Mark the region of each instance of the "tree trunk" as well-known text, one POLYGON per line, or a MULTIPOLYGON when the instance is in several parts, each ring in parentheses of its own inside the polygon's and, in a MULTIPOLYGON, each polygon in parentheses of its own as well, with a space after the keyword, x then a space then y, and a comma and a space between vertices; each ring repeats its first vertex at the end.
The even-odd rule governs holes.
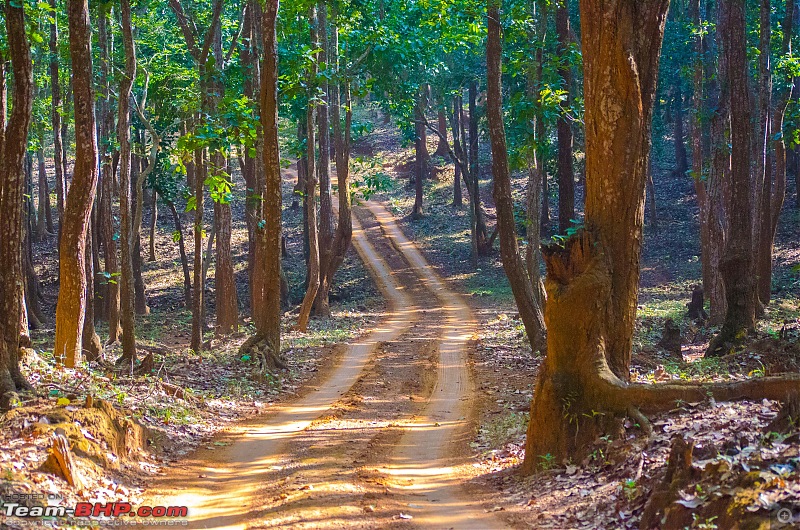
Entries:
POLYGON ((142 171, 140 162, 140 168, 137 174, 132 193, 133 197, 134 210, 132 234, 132 256, 134 283, 134 307, 136 315, 145 315, 149 313, 150 309, 147 304, 147 295, 142 273, 141 238, 141 231, 144 207, 143 187, 150 174, 156 169, 157 156, 161 139, 150 122, 144 115, 141 108, 137 105, 137 114, 151 137, 152 143, 149 156, 146 160, 146 166, 142 171))
MULTIPOLYGON (((445 137, 443 138, 439 138, 439 142, 436 150, 433 156, 442 157, 446 157, 449 152, 446 136, 447 126, 447 120, 445 110, 444 108, 439 108, 437 118, 438 130, 444 133, 445 137)), ((441 105, 445 105, 443 101, 441 105)))
MULTIPOLYGON (((263 134, 263 162, 265 179, 261 190, 263 223, 259 223, 257 235, 257 246, 254 288, 260 309, 256 319, 257 334, 247 342, 264 343, 264 349, 257 350, 260 374, 264 374, 269 370, 283 367, 280 357, 281 279, 281 179, 278 134, 278 111, 277 88, 278 71, 276 21, 280 0, 269 0, 265 3, 261 26, 264 55, 261 71, 260 117, 263 134)), ((320 159, 328 158, 321 152, 320 159)))
POLYGON ((97 186, 97 147, 95 134, 94 105, 94 94, 92 74, 91 34, 89 22, 88 0, 68 0, 69 42, 73 68, 73 97, 75 112, 75 132, 76 156, 72 182, 66 200, 59 254, 60 287, 56 313, 56 332, 54 353, 57 360, 69 367, 75 367, 81 358, 82 334, 87 307, 85 260, 88 225, 97 186))
POLYGON ((192 325, 190 347, 193 352, 198 354, 202 351, 203 339, 203 316, 205 300, 204 294, 203 239, 205 231, 203 223, 204 207, 204 183, 206 178, 205 171, 205 150, 197 149, 194 154, 195 163, 194 188, 195 211, 193 227, 194 254, 193 261, 192 325))
MULTIPOLYGON (((545 455, 559 463, 568 458, 580 458, 582 451, 613 418, 620 408, 610 389, 627 386, 638 290, 645 188, 650 146, 651 122, 661 44, 669 1, 582 0, 580 5, 585 87, 586 163, 586 227, 561 244, 543 249, 547 270, 546 291, 547 356, 538 377, 534 393, 523 470, 533 472, 545 455)), ((499 21, 489 13, 490 37, 499 41, 499 21)))
POLYGON ((646 195, 649 213, 649 223, 654 231, 658 231, 658 224, 657 209, 655 192, 652 163, 652 158, 649 162, 647 176, 646 195))
POLYGON ((575 190, 573 160, 573 134, 571 124, 567 115, 570 111, 570 96, 572 81, 572 75, 571 66, 566 59, 570 43, 570 27, 567 0, 558 0, 556 10, 556 27, 558 36, 560 60, 559 75, 561 77, 562 89, 566 91, 566 98, 561 101, 561 114, 557 122, 558 160, 557 167, 557 177, 559 189, 558 207, 559 232, 563 234, 571 226, 571 220, 575 218, 575 190))
MULTIPOLYGON (((775 97, 775 103, 770 117, 771 121, 770 133, 767 138, 771 147, 769 161, 775 164, 768 163, 762 195, 761 208, 761 223, 757 271, 759 300, 766 305, 771 299, 772 265, 775 237, 779 219, 785 198, 787 181, 787 152, 784 136, 784 119, 787 107, 792 97, 793 88, 781 86, 775 97)), ((795 13, 795 2, 787 0, 785 17, 783 20, 781 30, 783 37, 780 55, 785 55, 789 52, 795 13)), ((769 18, 769 6, 767 1, 767 11, 766 18, 769 18)))
MULTIPOLYGON (((57 208, 60 224, 63 220, 66 191, 66 182, 65 167, 63 163, 63 140, 61 131, 62 125, 61 114, 62 110, 61 95, 61 88, 59 76, 59 64, 58 41, 59 35, 57 21, 58 16, 52 16, 50 26, 49 52, 50 56, 49 66, 51 95, 51 120, 53 133, 54 161, 54 167, 56 182, 57 208)), ((50 7, 53 13, 57 13, 57 0, 49 0, 50 7)))
POLYGON ((151 213, 149 237, 149 252, 148 261, 152 262, 156 261, 155 250, 155 238, 157 225, 158 211, 158 195, 155 189, 153 189, 151 197, 151 213))
MULTIPOLYGON (((226 335, 238 331, 238 300, 231 251, 231 227, 232 223, 230 203, 215 203, 216 254, 215 280, 216 308, 217 321, 216 326, 216 332, 217 336, 226 335)), ((222 162, 222 156, 218 160, 222 162)))
POLYGON ((744 0, 722 0, 720 4, 719 34, 721 38, 722 52, 727 63, 727 75, 722 82, 728 84, 731 122, 731 163, 729 192, 730 196, 729 209, 736 214, 729 217, 729 229, 719 266, 727 300, 727 310, 723 326, 719 334, 712 340, 706 355, 721 355, 727 353, 729 344, 739 342, 755 325, 755 310, 756 296, 753 266, 752 201, 750 168, 752 152, 751 141, 751 100, 748 83, 744 0))
POLYGON ((86 314, 83 323, 81 339, 84 356, 86 361, 93 361, 99 358, 101 353, 102 347, 100 340, 95 328, 97 302, 96 298, 95 281, 96 261, 93 254, 95 251, 97 243, 94 239, 94 228, 90 225, 87 231, 86 242, 85 257, 86 271, 85 269, 86 281, 86 314))
POLYGON ((490 0, 488 7, 488 34, 486 54, 487 58, 487 113, 492 153, 492 165, 494 184, 494 198, 497 210, 497 220, 503 266, 510 283, 527 335, 534 351, 544 352, 546 347, 545 327, 541 307, 538 302, 532 283, 520 254, 517 238, 510 178, 510 173, 503 120, 502 103, 502 67, 501 29, 499 17, 499 0, 490 0))
MULTIPOLYGON (((453 206, 459 208, 463 206, 463 199, 461 183, 462 179, 462 174, 461 165, 454 158, 454 195, 453 206)), ((454 146, 454 150, 456 150, 455 144, 460 135, 460 120, 454 119, 452 125, 452 131, 454 146)), ((454 98, 454 113, 459 111, 458 110, 457 102, 458 96, 454 98)), ((453 114, 454 118, 456 115, 453 114)))
POLYGON ((111 6, 107 4, 99 8, 98 27, 98 39, 101 55, 101 66, 100 70, 102 97, 99 104, 98 112, 101 121, 99 146, 100 154, 100 178, 102 189, 100 200, 100 222, 102 233, 102 244, 104 251, 105 279, 103 283, 105 308, 104 314, 107 319, 109 332, 108 344, 116 342, 121 332, 120 323, 120 272, 117 253, 117 239, 112 206, 114 191, 114 176, 110 148, 114 126, 114 118, 111 108, 110 71, 110 51, 111 35, 108 29, 108 19, 111 6))
POLYGON ((424 142, 425 134, 425 108, 427 104, 424 86, 421 86, 418 91, 416 104, 414 109, 415 123, 415 169, 414 173, 415 193, 415 200, 412 212, 412 219, 420 219, 423 215, 423 186, 427 168, 427 149, 424 142))
MULTIPOLYGON (((340 72, 338 52, 338 13, 332 7, 332 29, 331 62, 336 73, 337 80, 331 85, 330 99, 335 145, 338 204, 338 221, 327 262, 320 263, 320 285, 317 298, 327 303, 336 273, 343 262, 350 245, 352 237, 352 219, 349 174, 350 151, 352 120, 352 105, 349 79, 346 72, 340 72), (343 128, 341 117, 341 89, 343 85, 345 93, 345 122, 343 128)), ((329 316, 330 310, 328 305, 324 310, 329 316)))
POLYGON ((168 206, 172 214, 175 230, 178 235, 178 242, 184 279, 184 301, 185 307, 190 308, 192 307, 192 288, 191 277, 188 262, 187 254, 185 248, 185 242, 180 217, 173 202, 169 202, 168 206))
MULTIPOLYGON (((473 79, 470 83, 468 88, 469 108, 469 118, 468 122, 469 134, 469 166, 471 178, 474 182, 473 186, 476 193, 475 197, 478 197, 480 172, 478 155, 479 151, 478 115, 477 102, 478 90, 479 88, 477 79, 473 79)), ((479 199, 474 202, 479 206, 480 202, 479 199)))
MULTIPOLYGON (((41 307, 41 292, 40 283, 33 262, 33 253, 31 231, 32 227, 30 223, 23 223, 24 234, 23 239, 24 250, 23 263, 25 279, 24 290, 24 302, 27 314, 28 325, 30 329, 40 329, 43 325, 45 319, 41 307)), ((27 201, 28 207, 32 206, 31 201, 27 201)))
POLYGON ((673 122, 673 139, 675 154, 675 161, 674 177, 683 178, 686 174, 688 170, 688 161, 684 138, 684 121, 683 98, 680 80, 676 80, 675 87, 673 93, 673 110, 672 114, 673 122))
MULTIPOLYGON (((695 35, 693 75, 694 92, 693 97, 694 115, 692 121, 691 133, 692 137, 692 177, 698 204, 701 253, 702 285, 707 298, 713 282, 713 278, 718 275, 717 271, 711 269, 709 231, 709 202, 705 179, 703 177, 703 163, 706 153, 703 144, 703 123, 705 111, 705 105, 703 55, 704 47, 702 31, 696 31, 695 35)), ((689 4, 689 14, 694 28, 701 28, 700 0, 691 0, 689 4)))
POLYGON ((120 158, 119 164, 120 210, 121 283, 120 313, 122 332, 122 362, 131 365, 136 358, 135 327, 135 312, 134 303, 135 293, 133 269, 133 220, 134 214, 131 198, 131 156, 130 103, 131 92, 137 69, 136 53, 132 30, 130 0, 121 0, 121 23, 125 56, 125 70, 120 85, 118 107, 118 135, 120 158))
MULTIPOLYGON (((331 258, 335 227, 330 170, 330 130, 329 111, 331 103, 330 83, 324 78, 321 82, 322 96, 322 101, 318 109, 319 162, 317 167, 320 193, 319 232, 319 244, 320 264, 327 264, 331 258)), ((327 17, 328 3, 321 0, 318 4, 317 13, 318 20, 317 25, 320 51, 318 58, 320 71, 326 71, 330 66, 329 56, 330 44, 328 36, 328 24, 327 17)), ((317 293, 313 309, 313 314, 319 316, 326 317, 330 316, 330 311, 328 295, 326 291, 319 289, 317 293)))
MULTIPOLYGON (((310 91, 307 109, 306 128, 306 170, 304 195, 305 231, 307 235, 308 256, 307 271, 306 292, 300 308, 296 327, 298 331, 306 332, 309 318, 320 284, 319 244, 317 230, 316 207, 316 188, 317 184, 314 122, 315 124, 315 104, 311 99, 310 91)), ((315 6, 309 8, 310 41, 312 48, 318 47, 315 6)), ((309 66, 308 79, 309 88, 315 86, 318 72, 316 63, 312 61, 309 66)))
MULTIPOLYGON (((249 293, 248 302, 252 315, 256 311, 253 305, 253 284, 255 261, 256 233, 256 225, 260 217, 260 202, 256 197, 256 190, 260 189, 256 172, 256 166, 258 155, 252 156, 251 150, 252 146, 245 146, 243 150, 242 165, 242 172, 245 182, 247 197, 245 204, 246 223, 248 228, 248 289, 249 293)), ((252 102, 257 100, 259 76, 257 27, 259 22, 256 18, 256 9, 260 6, 256 0, 248 0, 248 4, 243 22, 243 45, 240 55, 240 59, 244 73, 243 92, 252 102)), ((264 136, 259 133, 258 138, 264 136)), ((256 147, 257 152, 261 147, 256 147)))
POLYGON ((0 143, 0 166, 2 170, 0 181, 0 209, 3 213, 0 223, 0 316, 0 408, 9 408, 15 391, 27 390, 31 388, 19 370, 20 322, 24 315, 23 298, 24 294, 22 262, 23 246, 23 206, 25 190, 25 182, 23 178, 23 165, 32 110, 33 89, 32 65, 29 45, 26 34, 24 11, 22 4, 5 2, 6 31, 13 78, 13 103, 11 116, 0 143))
POLYGON ((38 188, 37 235, 37 239, 41 241, 45 240, 48 235, 53 233, 53 225, 51 213, 50 198, 50 192, 48 184, 43 148, 41 146, 37 151, 38 188))
MULTIPOLYGON (((526 263, 529 277, 534 289, 534 294, 539 305, 543 311, 546 301, 546 295, 540 271, 541 257, 540 247, 541 243, 541 219, 542 191, 543 176, 545 172, 542 150, 537 143, 545 139, 545 129, 541 97, 541 88, 543 80, 543 46, 538 46, 536 51, 534 68, 528 69, 526 92, 529 98, 535 101, 536 111, 534 119, 533 151, 528 158, 528 182, 526 212, 526 234, 528 241, 526 249, 526 263)), ((531 3, 532 10, 531 17, 537 17, 535 30, 529 30, 529 38, 544 43, 546 38, 548 13, 546 7, 531 3)))

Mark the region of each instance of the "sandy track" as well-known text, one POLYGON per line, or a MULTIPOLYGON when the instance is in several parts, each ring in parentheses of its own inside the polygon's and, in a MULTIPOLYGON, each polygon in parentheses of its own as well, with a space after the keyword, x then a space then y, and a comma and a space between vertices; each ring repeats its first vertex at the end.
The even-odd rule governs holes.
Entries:
MULTIPOLYGON (((347 346, 340 362, 305 396, 227 433, 215 450, 201 449, 157 484, 149 502, 167 506, 189 506, 190 528, 300 527, 305 528, 370 528, 399 527, 500 529, 506 525, 463 496, 459 485, 465 478, 459 453, 464 451, 470 434, 467 419, 470 413, 473 388, 467 364, 466 344, 476 329, 470 309, 458 295, 448 290, 415 246, 400 231, 389 212, 381 205, 369 202, 369 238, 354 215, 354 246, 369 268, 390 306, 386 319, 364 339, 347 346), (358 396, 365 377, 374 376, 375 359, 389 358, 397 351, 411 352, 412 363, 423 362, 430 352, 436 381, 421 402, 406 410, 404 420, 371 429, 358 441, 352 420, 346 430, 329 413, 358 396), (361 465, 355 455, 373 452, 369 464, 361 465), (376 513, 361 510, 371 503, 380 505, 376 513), (376 504, 374 484, 384 490, 376 504), (436 338, 417 341, 420 333, 431 334, 436 338), (399 519, 400 511, 413 519, 399 519), (425 307, 436 309, 426 314, 425 307)), ((365 402, 359 412, 379 421, 387 409, 372 409, 365 402)), ((396 393, 386 396, 391 403, 400 396, 396 393)))
POLYGON ((506 527, 502 522, 464 498, 459 483, 463 476, 456 468, 462 462, 457 456, 466 442, 465 438, 468 434, 467 418, 470 414, 473 386, 467 364, 467 343, 476 328, 470 309, 459 295, 450 291, 411 241, 402 233, 385 207, 374 202, 366 205, 397 250, 402 253, 426 288, 438 298, 447 318, 439 348, 440 353, 437 382, 423 411, 407 429, 386 465, 378 470, 392 477, 391 484, 394 490, 415 498, 409 505, 409 512, 417 526, 430 528, 483 529, 506 527))
POLYGON ((201 449, 180 467, 171 469, 168 478, 157 484, 154 498, 159 504, 167 506, 189 506, 190 528, 245 528, 256 516, 252 496, 269 471, 281 465, 286 456, 281 449, 287 440, 310 426, 313 421, 325 413, 357 380, 371 354, 378 344, 391 341, 408 329, 417 317, 415 313, 404 309, 411 305, 408 297, 395 281, 389 268, 365 237, 355 219, 353 243, 363 260, 369 265, 380 288, 389 303, 388 316, 379 327, 362 340, 349 346, 341 361, 318 387, 303 398, 290 404, 277 406, 273 413, 230 431, 226 437, 232 443, 217 450, 201 449))

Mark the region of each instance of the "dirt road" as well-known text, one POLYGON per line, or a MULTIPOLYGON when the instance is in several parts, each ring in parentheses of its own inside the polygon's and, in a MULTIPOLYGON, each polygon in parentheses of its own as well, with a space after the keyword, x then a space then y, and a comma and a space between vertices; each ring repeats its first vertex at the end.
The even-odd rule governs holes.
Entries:
POLYGON ((347 346, 338 364, 320 380, 319 386, 295 402, 275 407, 271 413, 226 434, 210 448, 201 449, 157 485, 152 499, 165 506, 189 506, 191 528, 384 528, 502 528, 502 523, 461 495, 458 484, 465 477, 459 471, 459 448, 466 447, 472 390, 465 347, 475 328, 469 308, 433 271, 413 244, 405 238, 384 206, 371 203, 354 216, 354 246, 371 271, 390 307, 384 320, 361 340, 347 346))

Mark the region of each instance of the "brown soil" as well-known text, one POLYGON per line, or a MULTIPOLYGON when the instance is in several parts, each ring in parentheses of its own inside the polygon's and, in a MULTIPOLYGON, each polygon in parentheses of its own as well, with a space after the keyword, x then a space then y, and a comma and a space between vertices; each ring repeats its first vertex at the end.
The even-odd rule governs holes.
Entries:
POLYGON ((469 308, 433 272, 413 245, 402 235, 385 209, 373 204, 356 211, 353 243, 391 305, 385 319, 366 338, 348 345, 339 362, 319 379, 321 385, 296 401, 278 406, 270 413, 228 433, 215 442, 215 450, 201 449, 167 474, 150 496, 161 505, 188 505, 192 527, 386 528, 395 526, 496 528, 503 524, 464 497, 458 486, 472 469, 464 466, 463 450, 474 431, 470 427, 472 384, 466 361, 466 345, 475 332, 469 308))

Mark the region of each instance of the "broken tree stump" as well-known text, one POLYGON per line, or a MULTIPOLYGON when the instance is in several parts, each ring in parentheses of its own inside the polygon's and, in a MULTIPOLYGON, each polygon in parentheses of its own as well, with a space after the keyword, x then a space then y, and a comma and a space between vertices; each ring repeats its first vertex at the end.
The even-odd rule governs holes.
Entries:
POLYGON ((664 323, 662 337, 657 346, 668 352, 679 361, 683 361, 681 350, 682 339, 680 327, 670 318, 667 318, 664 323))
POLYGON ((52 444, 49 450, 49 455, 42 467, 46 471, 52 472, 61 476, 72 486, 77 489, 83 489, 83 482, 71 451, 68 439, 62 433, 53 433, 52 438, 52 444))

